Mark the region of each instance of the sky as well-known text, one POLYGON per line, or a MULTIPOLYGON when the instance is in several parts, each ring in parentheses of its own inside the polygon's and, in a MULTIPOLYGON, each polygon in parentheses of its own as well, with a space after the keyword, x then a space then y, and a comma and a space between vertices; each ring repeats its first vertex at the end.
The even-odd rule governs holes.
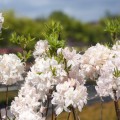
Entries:
POLYGON ((42 17, 46 17, 50 15, 53 11, 62 11, 72 17, 76 17, 75 18, 84 22, 87 22, 96 21, 105 16, 106 12, 110 12, 112 14, 120 14, 120 0, 0 0, 0 11, 9 10, 14 10, 17 16, 22 16, 32 18, 42 17))

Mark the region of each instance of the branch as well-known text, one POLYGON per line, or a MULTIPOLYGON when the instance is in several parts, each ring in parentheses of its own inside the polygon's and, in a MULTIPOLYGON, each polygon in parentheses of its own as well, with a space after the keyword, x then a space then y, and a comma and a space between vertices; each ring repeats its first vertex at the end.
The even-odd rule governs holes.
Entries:
POLYGON ((116 94, 116 90, 113 90, 114 96, 114 103, 116 114, 117 120, 120 120, 120 111, 118 101, 116 94))

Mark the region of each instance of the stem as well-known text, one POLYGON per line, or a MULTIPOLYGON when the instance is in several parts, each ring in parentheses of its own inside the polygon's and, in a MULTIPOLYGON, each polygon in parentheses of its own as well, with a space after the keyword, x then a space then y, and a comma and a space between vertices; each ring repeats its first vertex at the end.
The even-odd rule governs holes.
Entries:
POLYGON ((0 110, 0 120, 2 120, 1 109, 0 110))
POLYGON ((70 111, 67 118, 67 120, 69 120, 70 116, 70 111))
POLYGON ((46 116, 45 120, 47 119, 47 116, 49 108, 49 96, 47 96, 47 104, 46 115, 44 116, 46 116))
POLYGON ((80 120, 79 114, 78 116, 78 120, 80 120))
POLYGON ((112 35, 112 39, 113 45, 115 41, 117 37, 117 36, 116 32, 113 32, 112 35))
POLYGON ((57 120, 57 116, 55 114, 55 120, 57 120))
POLYGON ((72 109, 74 120, 77 120, 76 117, 75 109, 72 107, 72 109))
POLYGON ((77 119, 80 120, 79 111, 77 110, 76 114, 77 112, 77 119))
POLYGON ((120 111, 118 101, 116 94, 116 90, 113 90, 114 96, 114 100, 115 98, 114 103, 116 114, 117 120, 120 120, 120 111))
POLYGON ((53 120, 54 116, 54 114, 53 109, 54 109, 52 104, 52 115, 51 120, 53 120))
POLYGON ((5 87, 7 88, 6 93, 6 109, 5 107, 6 113, 6 119, 8 116, 7 110, 8 108, 8 85, 5 87))
POLYGON ((100 102, 102 103, 100 103, 101 107, 100 112, 100 120, 102 120, 103 110, 103 105, 102 98, 100 102))

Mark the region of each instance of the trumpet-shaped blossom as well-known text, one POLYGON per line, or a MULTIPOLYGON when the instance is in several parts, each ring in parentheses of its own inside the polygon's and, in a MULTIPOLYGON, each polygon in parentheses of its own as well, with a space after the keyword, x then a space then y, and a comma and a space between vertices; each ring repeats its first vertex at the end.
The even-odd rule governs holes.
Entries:
POLYGON ((31 85, 32 84, 28 81, 26 81, 22 87, 18 94, 18 97, 15 97, 15 99, 11 104, 11 112, 16 116, 17 120, 35 120, 31 118, 36 118, 36 120, 42 120, 42 115, 38 109, 40 105, 39 98, 40 100, 40 96, 39 93, 35 87, 31 85), (29 117, 28 118, 27 113, 29 113, 31 117, 29 117))
POLYGON ((22 75, 24 72, 24 65, 18 57, 14 54, 4 54, 4 55, 0 57, 0 82, 3 84, 7 85, 11 85, 17 82, 18 81, 19 81, 23 80, 23 76, 22 75))
POLYGON ((51 85, 54 85, 58 83, 63 81, 64 77, 68 76, 67 75, 66 71, 64 69, 64 65, 62 64, 58 64, 57 60, 54 59, 54 57, 50 58, 38 58, 35 60, 35 64, 31 67, 31 71, 28 74, 28 75, 27 79, 31 80, 31 83, 32 81, 35 85, 37 82, 37 84, 42 82, 42 81, 47 83, 51 85), (33 77, 35 77, 39 79, 38 81, 35 80, 38 80, 33 77))
POLYGON ((80 54, 77 54, 75 49, 70 50, 70 48, 66 47, 62 50, 62 53, 64 57, 67 61, 72 60, 79 60, 81 56, 80 54))
POLYGON ((58 84, 56 87, 56 92, 53 92, 53 95, 52 104, 57 105, 56 109, 55 110, 56 114, 58 115, 64 110, 68 112, 70 111, 70 108, 68 107, 72 106, 74 108, 78 108, 79 110, 80 111, 81 111, 85 103, 86 105, 87 101, 87 90, 85 86, 84 85, 80 85, 80 83, 75 79, 68 79, 68 81, 66 81, 63 83, 58 84))
POLYGON ((59 48, 57 52, 58 55, 62 55, 64 60, 66 61, 66 66, 68 69, 68 77, 70 78, 77 79, 80 83, 84 83, 85 82, 84 77, 84 75, 82 71, 81 72, 79 65, 80 67, 80 63, 81 55, 78 53, 77 53, 75 49, 69 50, 71 49, 67 47, 63 49, 61 48, 59 48))
POLYGON ((120 51, 120 40, 118 40, 113 46, 111 50, 111 56, 109 57, 118 56, 120 57, 120 53, 119 55, 120 51))
MULTIPOLYGON (((42 104, 43 101, 44 103, 47 99, 47 95, 49 94, 49 90, 53 88, 53 85, 59 84, 58 83, 63 81, 64 77, 66 77, 66 73, 62 65, 58 64, 58 62, 53 58, 45 58, 47 59, 42 58, 38 58, 35 60, 35 64, 31 67, 31 71, 29 71, 27 76, 25 82, 24 86, 22 87, 18 95, 12 103, 11 110, 13 114, 19 118, 21 114, 21 112, 28 110, 26 109, 30 109, 37 112, 35 113, 38 114, 37 111, 37 110, 41 105, 40 113, 43 107, 42 104), (42 102, 39 102, 40 101, 42 102)), ((28 118, 27 120, 29 120, 28 118)))
MULTIPOLYGON (((96 88, 97 92, 100 96, 108 96, 110 95, 114 100, 114 95, 113 91, 115 90, 117 94, 117 98, 119 98, 120 96, 120 78, 119 74, 120 68, 120 59, 119 55, 115 54, 116 55, 110 58, 106 62, 103 66, 100 71, 100 77, 98 79, 96 88), (118 73, 115 75, 116 70, 118 73)), ((120 55, 120 52, 119 53, 120 55)))
POLYGON ((29 109, 27 110, 22 112, 18 118, 15 119, 18 120, 45 120, 44 116, 43 118, 41 114, 42 113, 37 113, 37 114, 33 111, 29 109))
POLYGON ((84 74, 87 79, 92 79, 92 80, 97 78, 100 72, 100 70, 102 66, 106 61, 109 57, 110 53, 111 52, 109 48, 105 47, 105 46, 98 43, 98 44, 95 45, 97 46, 93 46, 91 47, 87 50, 85 52, 82 56, 80 61, 81 61, 80 67, 82 70, 84 74))
POLYGON ((35 48, 35 49, 33 53, 33 54, 35 58, 38 57, 39 57, 46 54, 47 51, 49 47, 48 42, 47 40, 40 40, 36 43, 35 48))
POLYGON ((3 22, 4 22, 4 16, 3 18, 2 13, 0 13, 0 30, 1 30, 3 22))

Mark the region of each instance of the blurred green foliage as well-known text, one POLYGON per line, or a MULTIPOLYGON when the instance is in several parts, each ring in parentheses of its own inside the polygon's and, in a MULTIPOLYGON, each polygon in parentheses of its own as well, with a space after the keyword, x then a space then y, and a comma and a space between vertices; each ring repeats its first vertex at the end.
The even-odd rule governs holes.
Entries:
MULTIPOLYGON (((1 35, 2 40, 0 41, 0 45, 3 46, 10 46, 13 44, 10 41, 12 33, 16 32, 17 35, 22 36, 22 35, 26 37, 28 37, 28 35, 30 35, 32 39, 33 38, 35 37, 35 40, 37 40, 41 38, 42 40, 43 38, 43 37, 41 33, 43 30, 43 22, 44 22, 46 21, 41 21, 37 22, 37 21, 26 18, 19 18, 15 17, 14 12, 10 11, 11 12, 6 12, 4 13, 5 21, 3 25, 3 27, 1 35)), ((32 42, 31 45, 31 49, 34 46, 35 42, 32 42)))
MULTIPOLYGON (((63 26, 62 33, 60 33, 60 39, 63 40, 67 40, 65 41, 68 45, 73 46, 81 47, 93 45, 97 43, 97 42, 104 43, 110 41, 111 38, 110 38, 109 34, 105 30, 104 32, 106 18, 102 19, 97 22, 86 23, 82 23, 82 22, 71 17, 70 17, 62 12, 57 12, 59 11, 54 12, 47 18, 38 18, 33 20, 28 18, 20 18, 15 16, 13 11, 7 11, 9 12, 4 12, 5 21, 3 25, 2 33, 0 38, 3 40, 0 40, 0 46, 3 47, 9 46, 9 47, 14 45, 10 41, 12 33, 16 32, 17 36, 23 36, 27 39, 30 34, 31 38, 35 38, 31 43, 30 41, 29 49, 33 50, 35 42, 41 39, 45 39, 47 37, 42 33, 45 33, 45 25, 48 24, 49 24, 49 22, 53 20, 56 21, 60 22, 62 25, 63 26)), ((109 19, 114 18, 113 16, 109 16, 109 19)))

